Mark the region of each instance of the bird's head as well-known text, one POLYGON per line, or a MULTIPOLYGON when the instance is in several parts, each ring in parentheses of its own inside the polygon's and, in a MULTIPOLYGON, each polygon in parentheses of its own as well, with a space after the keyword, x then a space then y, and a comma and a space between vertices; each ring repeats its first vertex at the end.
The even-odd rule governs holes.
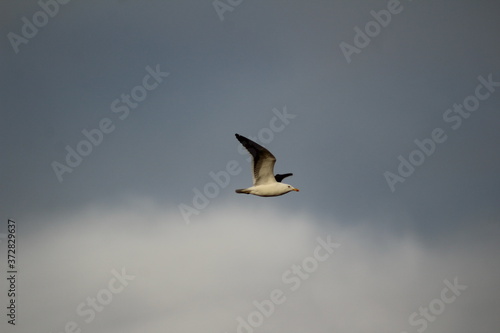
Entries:
POLYGON ((286 184, 283 183, 283 184, 287 191, 288 192, 294 191, 299 192, 299 189, 293 187, 292 185, 286 184))

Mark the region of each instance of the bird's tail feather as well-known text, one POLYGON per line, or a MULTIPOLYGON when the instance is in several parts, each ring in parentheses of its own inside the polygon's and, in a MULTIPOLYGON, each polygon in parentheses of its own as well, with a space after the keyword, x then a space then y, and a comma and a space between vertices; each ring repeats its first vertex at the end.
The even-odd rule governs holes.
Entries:
POLYGON ((247 189, 236 189, 235 192, 237 193, 241 193, 248 194, 251 192, 247 189))

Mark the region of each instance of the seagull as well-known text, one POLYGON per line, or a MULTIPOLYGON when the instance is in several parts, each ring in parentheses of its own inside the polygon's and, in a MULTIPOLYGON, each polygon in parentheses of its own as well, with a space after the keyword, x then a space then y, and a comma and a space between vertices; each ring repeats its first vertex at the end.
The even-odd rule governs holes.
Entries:
POLYGON ((273 171, 276 160, 275 156, 265 148, 249 139, 238 134, 234 134, 238 140, 248 151, 252 155, 253 161, 252 170, 253 182, 253 186, 245 189, 238 189, 234 191, 237 193, 252 194, 257 196, 266 197, 280 196, 289 192, 294 191, 299 192, 299 190, 288 184, 280 182, 285 178, 294 175, 291 173, 274 175, 274 171, 273 171))

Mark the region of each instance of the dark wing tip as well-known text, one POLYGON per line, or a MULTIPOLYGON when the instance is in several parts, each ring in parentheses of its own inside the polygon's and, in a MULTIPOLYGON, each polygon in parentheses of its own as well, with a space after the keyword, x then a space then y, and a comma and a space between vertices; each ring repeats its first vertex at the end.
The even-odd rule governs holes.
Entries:
POLYGON ((275 157, 267 149, 255 142, 245 137, 238 134, 234 134, 238 140, 247 150, 252 156, 256 162, 258 160, 262 157, 265 156, 265 158, 270 158, 275 160, 275 157))
POLYGON ((254 147, 259 145, 243 136, 236 133, 235 135, 238 141, 244 146, 248 149, 251 147, 254 147))
POLYGON ((247 150, 254 158, 257 158, 258 152, 257 150, 258 144, 250 140, 243 136, 236 133, 235 135, 237 139, 247 150))
POLYGON ((275 178, 277 182, 281 182, 284 178, 291 176, 293 176, 293 173, 288 173, 284 174, 277 174, 276 173, 275 178))

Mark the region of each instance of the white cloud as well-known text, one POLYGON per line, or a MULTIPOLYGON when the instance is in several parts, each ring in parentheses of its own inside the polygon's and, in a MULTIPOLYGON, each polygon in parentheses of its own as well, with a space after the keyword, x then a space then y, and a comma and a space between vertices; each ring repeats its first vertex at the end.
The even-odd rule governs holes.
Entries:
MULTIPOLYGON (((368 225, 344 228, 333 220, 327 227, 311 214, 296 216, 267 207, 258 211, 240 206, 223 204, 207 213, 202 220, 187 226, 180 219, 176 208, 164 209, 143 201, 123 207, 89 209, 70 215, 52 217, 52 227, 25 238, 19 245, 20 255, 18 331, 63 332, 66 322, 74 321, 83 332, 236 332, 238 316, 245 318, 255 310, 254 301, 263 302, 275 288, 282 290, 286 299, 282 304, 275 305, 274 313, 254 332, 417 332, 408 322, 409 315, 439 296, 445 279, 452 281, 455 277, 469 287, 430 324, 425 332, 485 332, 500 324, 497 318, 498 280, 498 228, 493 225, 489 231, 476 233, 454 232, 441 244, 423 245, 409 234, 405 237, 380 231, 368 225), (291 290, 291 284, 282 280, 283 273, 313 254, 319 236, 324 239, 329 235, 341 246, 304 279, 296 291, 291 290), (135 278, 120 292, 112 295, 113 299, 87 323, 88 316, 80 316, 75 312, 78 306, 108 287, 114 271, 123 269, 135 278)), ((0 327, 11 329, 4 321, 0 327)))

